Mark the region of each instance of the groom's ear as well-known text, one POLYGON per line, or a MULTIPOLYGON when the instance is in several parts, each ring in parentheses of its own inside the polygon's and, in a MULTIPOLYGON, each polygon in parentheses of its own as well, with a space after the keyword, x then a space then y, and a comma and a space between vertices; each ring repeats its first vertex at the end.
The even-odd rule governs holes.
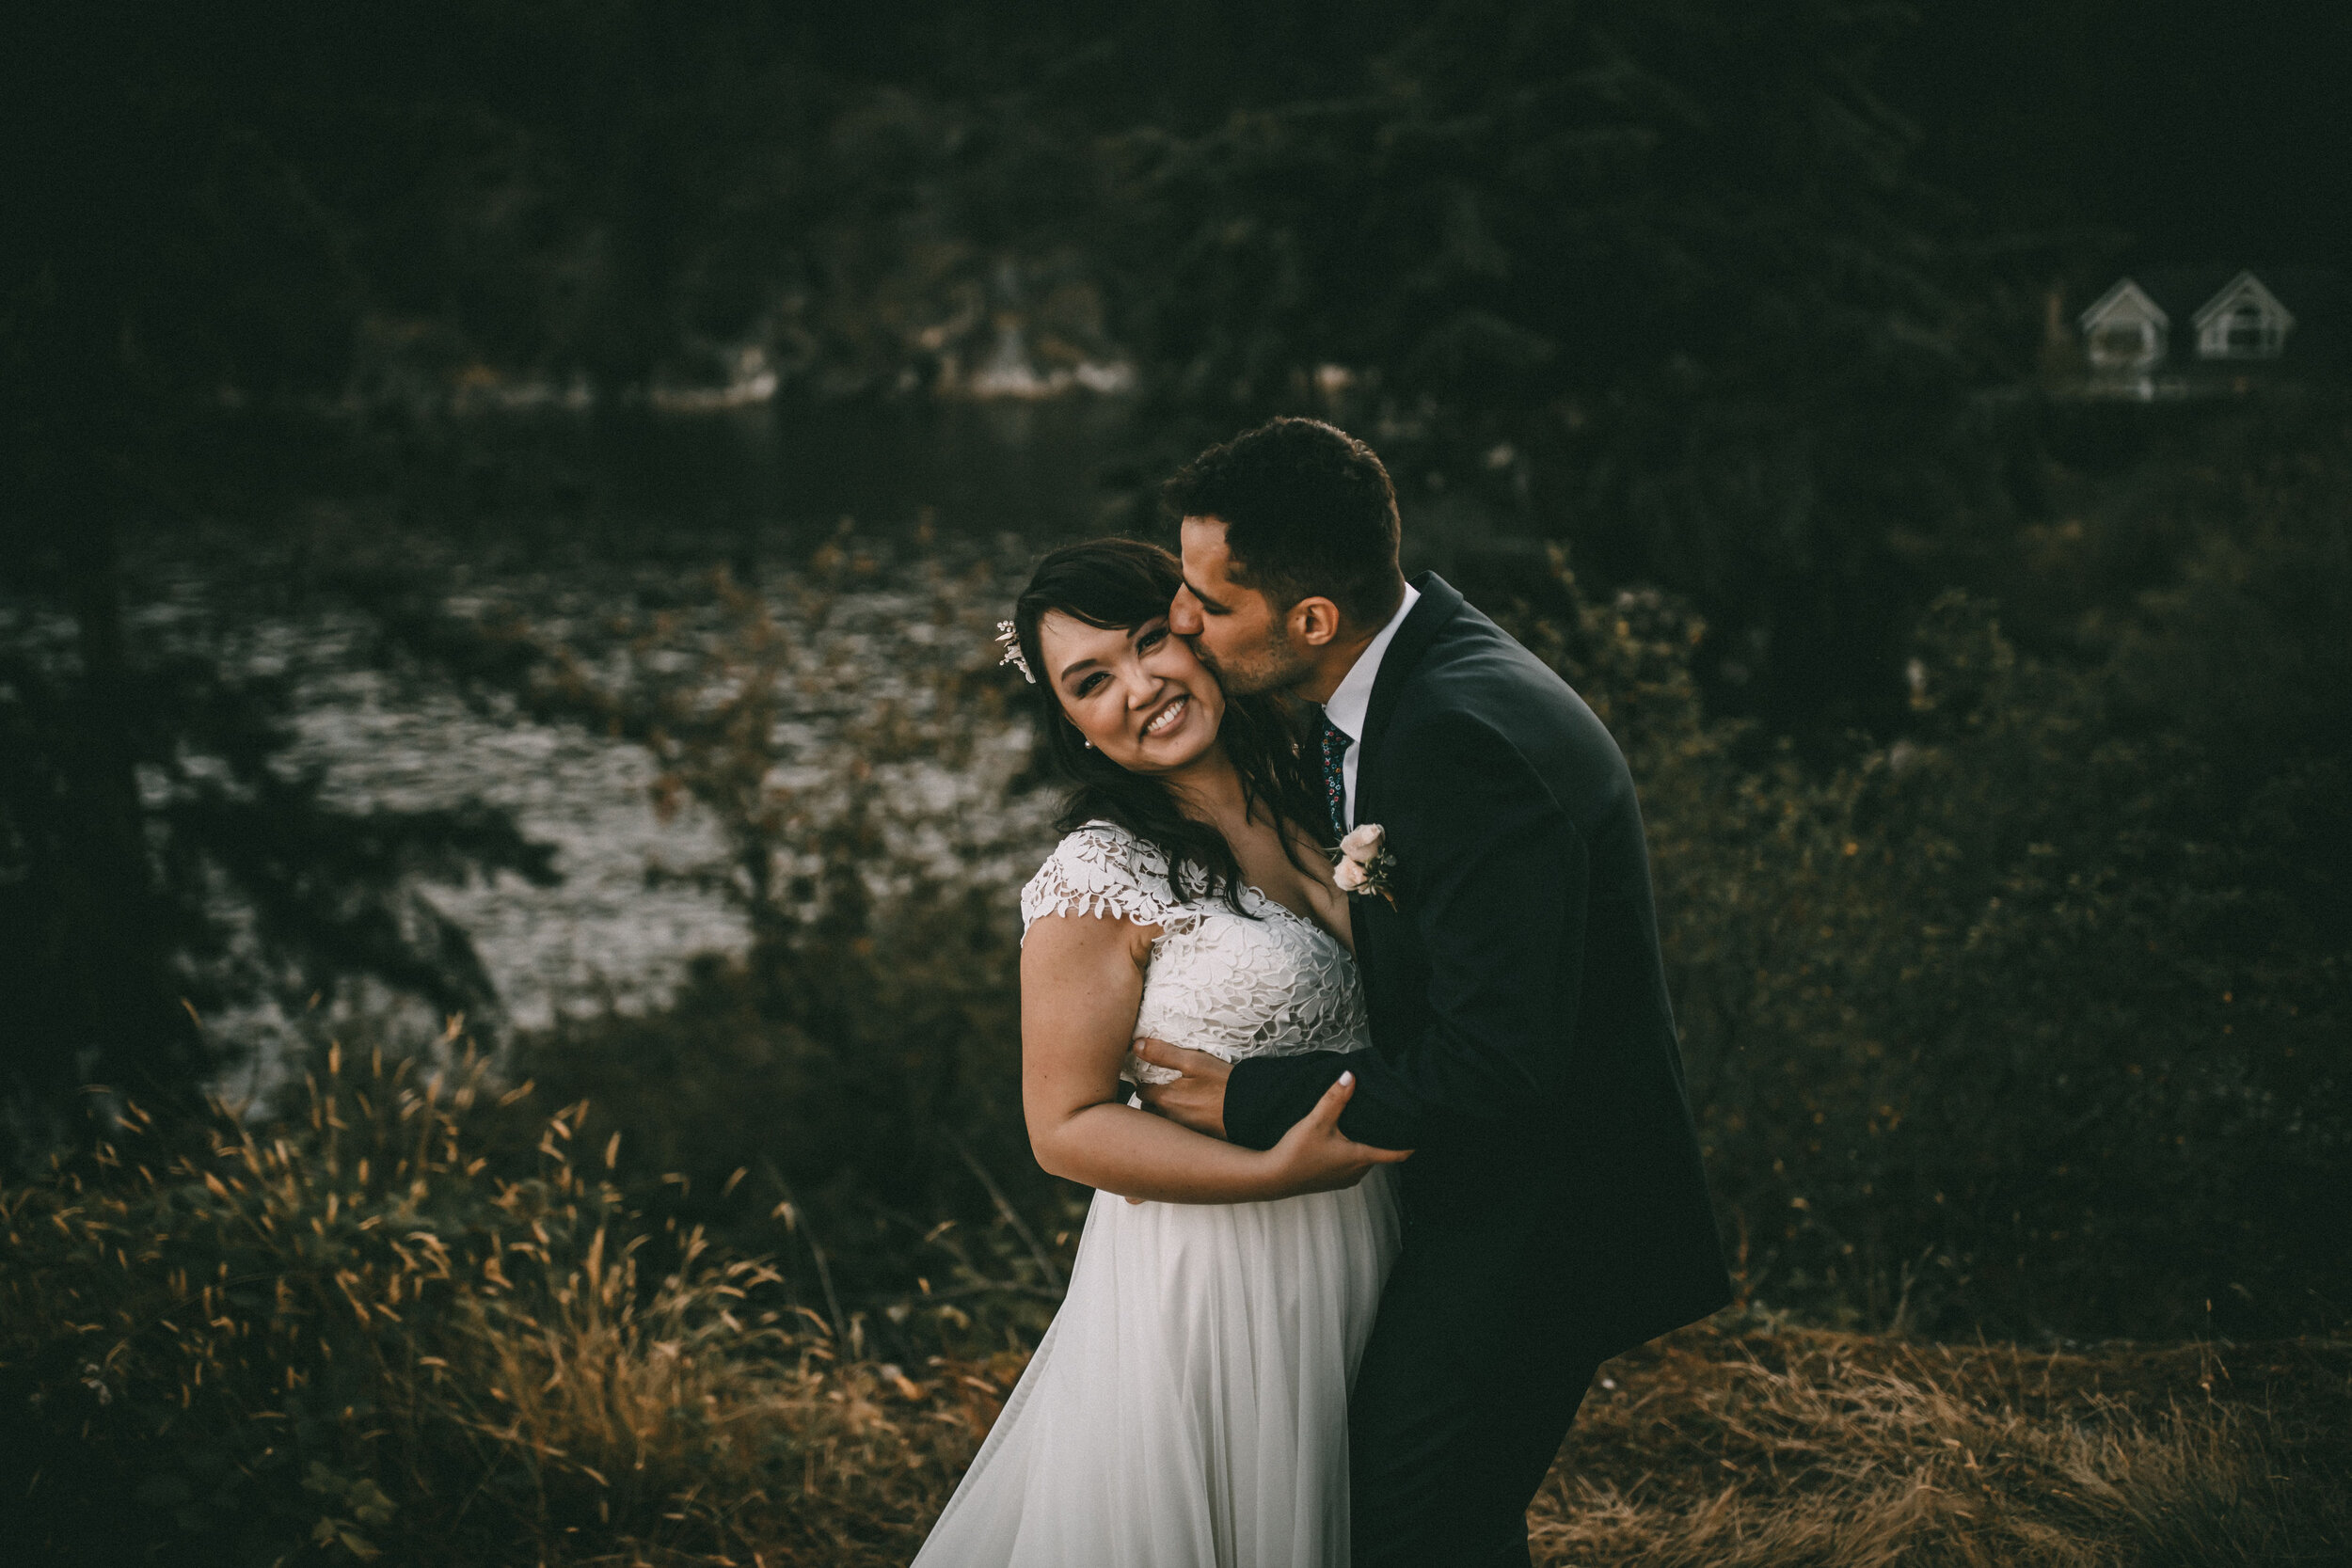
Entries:
POLYGON ((1285 626, 1293 640, 1314 649, 1326 646, 1338 638, 1344 627, 1344 619, 1334 601, 1319 595, 1311 595, 1297 601, 1285 615, 1285 626))

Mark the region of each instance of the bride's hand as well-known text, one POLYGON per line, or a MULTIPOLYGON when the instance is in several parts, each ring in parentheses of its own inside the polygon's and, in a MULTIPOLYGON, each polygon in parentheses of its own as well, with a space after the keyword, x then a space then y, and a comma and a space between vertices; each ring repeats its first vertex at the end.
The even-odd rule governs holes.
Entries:
POLYGON ((1308 1115, 1294 1125, 1268 1153, 1277 1176, 1278 1196, 1343 1189, 1355 1185, 1375 1164, 1402 1163, 1413 1151, 1385 1149, 1355 1142, 1339 1131, 1338 1121, 1355 1088, 1354 1073, 1343 1071, 1308 1115))

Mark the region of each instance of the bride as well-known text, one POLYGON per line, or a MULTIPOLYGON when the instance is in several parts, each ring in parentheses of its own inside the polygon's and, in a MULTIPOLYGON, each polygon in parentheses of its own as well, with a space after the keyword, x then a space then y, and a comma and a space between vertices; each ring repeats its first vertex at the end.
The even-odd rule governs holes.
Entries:
POLYGON ((1349 1560, 1346 1398, 1400 1235, 1390 1165, 1406 1156, 1350 1142, 1336 1128, 1353 1076, 1347 1074, 1273 1149, 1251 1151, 1140 1110, 1128 1085, 1176 1075, 1135 1058, 1131 1042, 1147 1037, 1228 1058, 1369 1045, 1344 899, 1308 830, 1322 809, 1279 714, 1264 698, 1229 697, 1167 619, 1182 573, 1165 549, 1106 538, 1048 555, 1017 603, 1006 657, 1040 687, 1046 752, 1075 784, 1060 844, 1022 893, 1023 1099, 1033 1151, 1045 1170, 1096 1188, 1065 1301, 976 1460, 915 1560, 917 1568, 1342 1568, 1349 1560))

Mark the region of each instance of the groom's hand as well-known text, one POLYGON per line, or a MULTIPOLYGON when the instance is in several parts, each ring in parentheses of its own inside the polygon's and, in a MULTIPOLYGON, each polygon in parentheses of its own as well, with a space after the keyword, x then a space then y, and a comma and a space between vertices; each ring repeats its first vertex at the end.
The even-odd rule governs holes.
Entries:
POLYGON ((1150 1037, 1137 1037, 1133 1047, 1139 1059, 1152 1066, 1178 1070, 1184 1075, 1177 1081, 1160 1085, 1140 1085, 1137 1089, 1147 1108, 1185 1127, 1221 1140, 1225 1138, 1224 1098, 1232 1065, 1211 1053, 1182 1048, 1150 1037))

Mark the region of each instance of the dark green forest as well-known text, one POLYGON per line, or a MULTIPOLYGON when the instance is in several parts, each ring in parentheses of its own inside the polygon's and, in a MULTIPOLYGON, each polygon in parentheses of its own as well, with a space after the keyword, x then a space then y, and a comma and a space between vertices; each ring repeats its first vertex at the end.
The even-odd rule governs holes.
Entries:
MULTIPOLYGON (((2348 24, 2308 8, 1997 5, 1679 2, 810 8, 620 0, 385 6, 76 7, 7 51, 0 281, 1 551, 13 602, 64 617, 65 641, 0 646, 0 939, 10 1164, 44 1169, 122 1101, 201 1126, 207 1087, 237 1052, 199 1020, 245 996, 307 997, 359 976, 452 1014, 495 1008, 481 961, 430 889, 499 871, 552 879, 551 855, 498 811, 350 810, 287 766, 284 689, 144 642, 129 559, 154 540, 225 540, 366 610, 402 657, 546 714, 645 738, 739 844, 750 957, 707 962, 674 1010, 518 1041, 514 1069, 622 1121, 645 1200, 697 1218, 732 1169, 770 1167, 882 1240, 834 1249, 860 1291, 899 1291, 933 1213, 990 1214, 1065 1201, 1027 1166, 1009 1097, 1011 911, 867 891, 879 830, 789 823, 758 800, 740 713, 682 718, 675 692, 583 685, 557 647, 452 622, 402 550, 301 542, 322 497, 440 548, 509 514, 644 546, 661 518, 566 467, 573 446, 488 442, 452 389, 527 383, 580 389, 569 442, 636 440, 660 388, 722 380, 749 344, 776 376, 775 420, 952 397, 1010 308, 1044 364, 1129 363, 1132 408, 1092 475, 1104 525, 1153 532, 1152 482, 1198 447, 1277 412, 1318 412, 1368 435, 1399 477, 1412 547, 1547 652, 1612 719, 1648 800, 1688 1054, 1746 1289, 1841 1321, 2025 1333, 2280 1331, 2341 1323, 2345 1304, 2346 658, 2352 416, 2341 347, 2243 396, 2143 408, 2068 396, 2057 324, 2131 265, 2345 262, 2348 211, 2330 112, 2348 24), (813 887, 764 883, 780 836, 836 870, 813 887), (254 912, 235 945, 213 911, 225 889, 254 912)), ((953 753, 956 705, 998 714, 1008 698, 974 653, 935 731, 866 742, 953 753)), ((803 533, 772 570, 846 571, 803 533)))

